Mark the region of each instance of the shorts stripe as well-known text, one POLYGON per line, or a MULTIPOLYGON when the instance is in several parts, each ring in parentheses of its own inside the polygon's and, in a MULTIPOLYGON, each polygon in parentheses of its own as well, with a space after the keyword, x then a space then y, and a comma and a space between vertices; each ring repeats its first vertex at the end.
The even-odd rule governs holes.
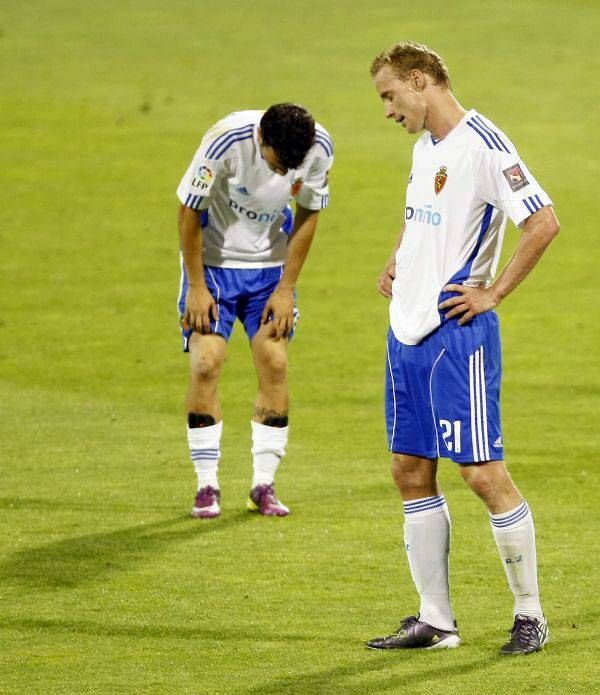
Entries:
POLYGON ((389 444, 389 449, 392 450, 395 435, 397 415, 396 396, 394 380, 390 357, 389 352, 389 346, 386 342, 386 350, 388 366, 392 387, 394 407, 394 422, 391 436, 389 444))
MULTIPOLYGON (((217 291, 217 295, 216 299, 217 309, 219 309, 220 288, 219 288, 218 284, 217 284, 212 271, 210 267, 209 266, 205 266, 206 270, 208 271, 215 286, 217 291)), ((217 320, 215 324, 214 332, 217 333, 218 329, 219 320, 217 317, 217 320)))
POLYGON ((484 362, 484 350, 482 345, 480 349, 481 357, 480 356, 481 378, 482 402, 483 441, 484 443, 484 453, 486 462, 490 460, 487 420, 487 399, 486 386, 484 362))
POLYGON ((183 299, 184 289, 184 285, 186 277, 186 273, 185 271, 182 252, 180 252, 180 270, 181 268, 180 277, 180 283, 178 296, 177 303, 177 310, 179 314, 179 308, 180 304, 183 299))
POLYGON ((471 432, 471 436, 474 462, 491 461, 489 448, 487 414, 487 397, 483 345, 476 352, 469 356, 469 378, 470 400, 471 432))
POLYGON ((473 453, 473 461, 476 462, 480 461, 475 433, 476 431, 475 407, 474 382, 474 355, 469 355, 469 383, 470 405, 471 429, 471 437, 473 453))
POLYGON ((430 402, 433 421, 433 425, 436 438, 436 444, 438 458, 440 456, 439 443, 438 431, 436 419, 434 409, 433 403, 432 384, 432 379, 435 368, 445 352, 445 348, 444 347, 433 364, 430 375, 429 380, 429 388, 430 402))

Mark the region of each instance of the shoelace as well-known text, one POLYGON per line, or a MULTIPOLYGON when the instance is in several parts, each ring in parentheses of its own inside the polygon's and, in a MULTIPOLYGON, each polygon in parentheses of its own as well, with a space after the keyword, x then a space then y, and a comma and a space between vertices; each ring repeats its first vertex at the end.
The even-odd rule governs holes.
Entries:
POLYGON ((538 634, 538 627, 533 619, 524 617, 522 618, 516 618, 514 626, 511 632, 511 642, 520 646, 524 646, 529 645, 538 634))
POLYGON ((410 616, 403 622, 397 630, 395 634, 400 635, 401 632, 406 630, 410 627, 414 625, 419 622, 418 616, 410 616))

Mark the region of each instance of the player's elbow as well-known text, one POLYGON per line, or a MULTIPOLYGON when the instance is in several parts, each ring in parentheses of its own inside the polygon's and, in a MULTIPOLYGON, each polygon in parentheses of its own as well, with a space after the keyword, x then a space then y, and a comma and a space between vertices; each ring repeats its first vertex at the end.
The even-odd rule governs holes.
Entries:
POLYGON ((560 230, 560 224, 557 218, 555 217, 553 221, 550 225, 547 233, 550 237, 550 239, 552 239, 557 236, 560 230))
POLYGON ((546 246, 551 243, 553 239, 557 236, 560 230, 560 224, 554 215, 552 219, 548 220, 544 226, 542 233, 544 240, 546 246))

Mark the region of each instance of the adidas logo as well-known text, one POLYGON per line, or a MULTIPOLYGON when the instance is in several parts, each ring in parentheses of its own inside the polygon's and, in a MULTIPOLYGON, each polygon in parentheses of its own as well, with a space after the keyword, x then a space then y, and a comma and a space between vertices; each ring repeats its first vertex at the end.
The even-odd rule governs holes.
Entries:
POLYGON ((493 446, 495 448, 501 448, 502 446, 503 445, 501 436, 500 436, 494 441, 493 446))
POLYGON ((244 187, 241 187, 237 189, 237 193, 238 192, 245 195, 249 195, 249 194, 248 190, 244 187))

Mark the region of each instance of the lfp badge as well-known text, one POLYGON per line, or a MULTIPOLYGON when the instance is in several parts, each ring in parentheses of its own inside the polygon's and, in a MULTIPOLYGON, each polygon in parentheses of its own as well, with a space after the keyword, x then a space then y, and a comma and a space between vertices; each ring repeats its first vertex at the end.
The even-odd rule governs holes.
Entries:
POLYGON ((436 195, 441 192, 446 182, 447 178, 447 166, 440 166, 440 170, 436 173, 434 181, 434 188, 436 195))
POLYGON ((192 181, 192 185, 194 188, 202 190, 208 188, 213 178, 213 173, 207 166, 201 165, 198 169, 192 181))

